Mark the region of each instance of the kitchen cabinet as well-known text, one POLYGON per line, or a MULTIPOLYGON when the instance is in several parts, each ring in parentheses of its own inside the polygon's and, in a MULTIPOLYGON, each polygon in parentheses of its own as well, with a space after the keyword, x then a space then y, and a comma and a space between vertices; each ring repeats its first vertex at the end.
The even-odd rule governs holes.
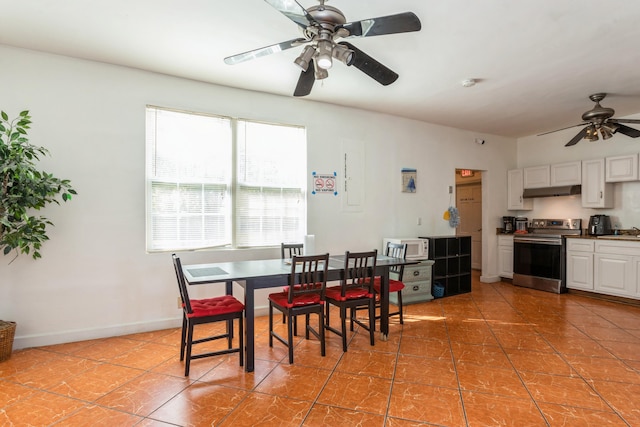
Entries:
POLYGON ((581 191, 582 203, 582 207, 587 208, 612 208, 614 204, 613 201, 613 184, 605 182, 605 159, 595 159, 582 161, 582 187, 581 191))
MULTIPOLYGON (((405 266, 402 281, 406 285, 402 293, 403 305, 420 302, 429 301, 433 299, 432 290, 432 267, 435 261, 429 260, 424 260, 418 264, 405 266)), ((389 297, 390 302, 397 305, 397 293, 391 293, 389 297)), ((390 278, 398 280, 397 274, 390 272, 390 278)))
POLYGON ((636 299, 640 299, 640 241, 627 241, 603 238, 593 239, 567 238, 566 271, 567 288, 587 291, 609 295, 636 299))
POLYGON ((528 167, 524 168, 523 189, 540 188, 550 187, 550 165, 541 165, 543 166, 528 167))
POLYGON ((580 185, 582 182, 582 174, 581 161, 575 161, 573 162, 569 162, 550 165, 550 187, 572 185, 580 185))
POLYGON ((566 285, 568 289, 575 289, 589 291, 594 291, 594 282, 593 278, 594 272, 594 253, 595 241, 588 239, 567 239, 566 262, 566 285))
POLYGON ((434 261, 433 270, 433 282, 444 286, 444 296, 449 296, 464 293, 471 292, 471 236, 433 236, 429 237, 419 237, 425 239, 429 239, 429 259, 434 261))
POLYGON ((507 210, 533 210, 533 199, 523 199, 523 169, 508 170, 508 175, 507 184, 508 188, 507 195, 507 210))
POLYGON ((498 263, 499 277, 513 279, 513 235, 499 235, 498 238, 498 263))
POLYGON ((638 180, 638 162, 639 158, 638 154, 630 154, 621 156, 607 157, 605 160, 606 164, 605 169, 605 181, 611 183, 615 182, 636 181, 638 180))
POLYGON ((598 292, 613 295, 634 298, 639 298, 640 296, 638 285, 640 278, 637 273, 637 267, 640 262, 640 243, 636 242, 632 242, 611 240, 598 240, 595 244, 594 267, 594 290, 598 292))

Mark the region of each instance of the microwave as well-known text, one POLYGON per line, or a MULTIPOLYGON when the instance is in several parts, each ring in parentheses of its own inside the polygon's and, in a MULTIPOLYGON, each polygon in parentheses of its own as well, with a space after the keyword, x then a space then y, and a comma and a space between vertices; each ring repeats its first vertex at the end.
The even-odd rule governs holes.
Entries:
POLYGON ((382 254, 386 254, 386 249, 387 243, 395 243, 406 244, 407 246, 405 257, 406 259, 415 260, 424 260, 428 259, 428 255, 429 253, 428 248, 429 244, 429 240, 425 239, 415 238, 384 238, 383 243, 382 254))

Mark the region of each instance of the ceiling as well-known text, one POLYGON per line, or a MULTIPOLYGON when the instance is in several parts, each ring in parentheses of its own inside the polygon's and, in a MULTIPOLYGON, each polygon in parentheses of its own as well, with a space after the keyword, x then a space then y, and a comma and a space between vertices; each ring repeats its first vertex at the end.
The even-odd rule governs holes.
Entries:
MULTIPOLYGON (((341 10, 350 22, 412 10, 422 21, 421 32, 349 39, 352 44, 401 75, 393 85, 382 86, 355 68, 336 62, 325 80, 317 82, 307 99, 377 111, 477 132, 512 137, 527 136, 581 123, 580 115, 594 106, 587 96, 600 91, 610 94, 601 104, 616 109, 616 118, 640 113, 640 2, 636 0, 609 0, 606 4, 593 0, 538 0, 534 1, 490 0, 476 1, 462 0, 330 0, 328 4, 341 10), (478 81, 474 87, 463 87, 461 82, 469 77, 478 81)), ((301 36, 295 24, 262 0, 32 0, 26 1, 0 0, 0 44, 115 64, 227 86, 287 96, 292 96, 300 71, 293 63, 301 47, 235 65, 226 65, 222 58, 301 36)), ((317 4, 316 0, 297 0, 304 8, 317 4)))

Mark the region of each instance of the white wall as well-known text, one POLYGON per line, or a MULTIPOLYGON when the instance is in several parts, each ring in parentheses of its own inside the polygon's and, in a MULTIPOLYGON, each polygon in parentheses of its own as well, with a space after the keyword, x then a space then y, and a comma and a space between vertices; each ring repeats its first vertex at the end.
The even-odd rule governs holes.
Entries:
MULTIPOLYGON (((453 232, 441 215, 449 205, 448 185, 455 186, 454 168, 483 169, 483 200, 486 231, 483 276, 496 276, 495 230, 506 205, 506 171, 516 165, 516 140, 442 127, 396 117, 292 98, 239 90, 115 66, 0 46, 0 108, 12 116, 25 109, 30 109, 34 122, 29 135, 33 143, 46 146, 53 155, 41 164, 45 170, 71 180, 79 195, 66 205, 49 207, 44 212, 55 224, 37 262, 23 255, 9 265, 9 257, 0 258, 0 318, 18 321, 16 348, 107 336, 178 326, 180 313, 176 305, 176 284, 169 253, 145 253, 145 105, 149 104, 180 109, 307 126, 309 172, 342 172, 342 145, 350 141, 365 141, 364 204, 358 213, 343 210, 343 194, 308 196, 308 233, 316 235, 316 250, 333 252, 380 247, 382 236, 444 235, 453 232), (411 167, 418 169, 417 194, 400 193, 400 168, 411 167), (488 141, 482 146, 473 143, 477 136, 488 141), (417 216, 422 218, 422 226, 416 225, 417 216)), ((258 250, 189 252, 180 254, 184 263, 279 257, 279 250, 271 248, 258 250)), ((192 291, 196 297, 210 290, 202 288, 192 291)), ((381 103, 386 88, 380 87, 381 103)))
MULTIPOLYGON (((518 167, 523 167, 565 162, 577 160, 587 160, 640 152, 640 138, 636 139, 620 134, 616 134, 610 139, 606 141, 589 142, 584 140, 573 146, 569 147, 563 146, 580 131, 581 127, 569 129, 538 137, 534 136, 518 139, 518 167)), ((610 209, 586 209, 581 207, 581 196, 538 198, 534 200, 534 209, 530 211, 523 211, 519 214, 528 218, 581 218, 583 222, 583 229, 587 227, 589 216, 597 214, 611 215, 612 225, 627 229, 635 226, 640 228, 640 181, 632 182, 614 184, 614 207, 610 209)), ((640 115, 625 117, 639 119, 640 115)), ((638 125, 630 124, 631 127, 638 128, 638 125)))

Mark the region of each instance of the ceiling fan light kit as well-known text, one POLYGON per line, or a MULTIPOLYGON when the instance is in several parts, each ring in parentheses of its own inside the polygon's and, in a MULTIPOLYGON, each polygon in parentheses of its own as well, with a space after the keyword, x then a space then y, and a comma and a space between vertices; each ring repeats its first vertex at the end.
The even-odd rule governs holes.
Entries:
POLYGON ((396 81, 398 77, 396 73, 349 43, 336 41, 342 38, 368 37, 417 31, 421 30, 421 22, 414 13, 408 12, 351 22, 347 22, 345 15, 337 8, 325 5, 326 0, 318 0, 320 4, 306 9, 295 0, 263 0, 296 24, 302 32, 304 38, 298 38, 242 53, 225 58, 225 63, 232 65, 307 44, 304 50, 294 61, 302 70, 293 96, 307 96, 311 91, 315 80, 320 80, 328 77, 328 71, 333 65, 334 58, 348 66, 353 66, 383 85, 388 85, 396 81))
POLYGON ((582 139, 590 141, 598 141, 600 135, 604 141, 612 138, 615 133, 621 133, 629 137, 634 138, 640 137, 640 130, 635 129, 625 125, 622 123, 640 123, 640 120, 634 119, 614 119, 615 109, 600 106, 600 102, 606 97, 607 93, 597 93, 589 96, 590 100, 596 103, 593 108, 582 115, 583 123, 544 133, 537 135, 539 136, 579 126, 586 126, 573 138, 564 146, 572 146, 578 143, 582 139))

